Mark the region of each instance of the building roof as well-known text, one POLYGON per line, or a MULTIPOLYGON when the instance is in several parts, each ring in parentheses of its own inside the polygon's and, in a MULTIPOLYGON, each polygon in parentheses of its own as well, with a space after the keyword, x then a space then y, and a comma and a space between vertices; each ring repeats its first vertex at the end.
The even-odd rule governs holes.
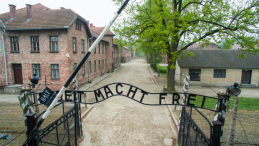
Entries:
POLYGON ((130 51, 130 49, 129 49, 125 46, 123 47, 125 50, 129 50, 130 51))
POLYGON ((242 48, 241 45, 234 45, 230 48, 233 50, 236 50, 245 49, 247 48, 242 48))
POLYGON ((3 28, 4 30, 5 26, 2 22, 0 18, 0 28, 3 28))
MULTIPOLYGON (((98 34, 92 30, 90 28, 91 33, 94 38, 98 38, 99 34, 98 34)), ((109 43, 109 41, 103 38, 102 39, 101 41, 105 41, 105 42, 109 43)))
POLYGON ((185 59, 181 58, 178 61, 179 66, 182 68, 242 68, 246 69, 259 68, 259 53, 258 55, 254 55, 250 56, 247 52, 246 55, 247 57, 244 59, 237 58, 239 57, 237 56, 243 52, 239 50, 189 50, 189 51, 194 53, 194 57, 188 56, 185 57, 185 59))
MULTIPOLYGON (((101 34, 101 33, 104 29, 106 27, 90 27, 90 29, 99 34, 101 34)), ((110 35, 115 36, 109 29, 105 35, 110 35)))
POLYGON ((27 13, 26 8, 27 7, 16 10, 16 16, 17 16, 14 20, 10 20, 10 12, 0 14, 0 18, 6 26, 6 30, 20 30, 41 29, 65 29, 69 28, 74 21, 78 19, 78 20, 82 21, 85 27, 86 27, 86 31, 89 36, 91 36, 91 34, 88 26, 86 20, 72 10, 70 9, 51 9, 39 3, 40 4, 32 5, 31 8, 32 19, 28 21, 27 20, 27 13))
MULTIPOLYGON (((202 49, 207 50, 212 49, 216 50, 214 49, 220 49, 222 48, 217 45, 218 44, 213 43, 209 43, 209 44, 204 46, 202 49)), ((200 49, 200 46, 205 43, 203 42, 199 43, 195 43, 188 47, 187 50, 200 49)))

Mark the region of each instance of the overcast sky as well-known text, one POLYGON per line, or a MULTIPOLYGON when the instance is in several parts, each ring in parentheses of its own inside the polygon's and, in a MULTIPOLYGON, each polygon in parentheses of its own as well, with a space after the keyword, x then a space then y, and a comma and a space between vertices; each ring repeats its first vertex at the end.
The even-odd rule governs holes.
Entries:
POLYGON ((40 3, 45 6, 52 9, 60 9, 60 7, 65 7, 63 8, 71 9, 91 23, 92 23, 97 27, 104 27, 112 18, 119 8, 115 6, 112 0, 5 0, 1 0, 0 10, 0 14, 5 13, 10 11, 9 8, 9 4, 11 4, 16 5, 16 9, 20 9, 26 7, 25 3, 26 4, 30 4, 32 5, 40 3))

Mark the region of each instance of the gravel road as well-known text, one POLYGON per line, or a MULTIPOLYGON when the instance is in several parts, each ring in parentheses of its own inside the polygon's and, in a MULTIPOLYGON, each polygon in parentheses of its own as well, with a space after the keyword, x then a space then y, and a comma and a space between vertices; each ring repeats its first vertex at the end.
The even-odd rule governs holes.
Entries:
MULTIPOLYGON (((84 146, 91 145, 95 146, 106 145, 142 145, 165 145, 164 141, 171 143, 170 139, 177 139, 177 134, 175 124, 174 124, 167 106, 151 106, 143 105, 126 97, 120 96, 116 96, 99 103, 95 104, 95 106, 87 116, 83 120, 84 140, 80 144, 80 146, 84 146)), ((161 92, 163 88, 163 85, 154 84, 152 80, 145 61, 144 59, 136 59, 124 64, 122 68, 88 90, 93 90, 101 87, 107 84, 115 82, 122 82, 131 84, 149 92, 161 92)), ((148 95, 142 102, 159 103, 159 97, 157 96, 148 95)), ((126 94, 128 90, 127 87, 123 87, 119 88, 126 94)), ((138 91, 135 96, 137 98, 143 95, 138 91)), ((115 88, 111 88, 112 92, 115 93, 115 88)), ((93 97, 88 95, 87 98, 95 98, 93 97)))

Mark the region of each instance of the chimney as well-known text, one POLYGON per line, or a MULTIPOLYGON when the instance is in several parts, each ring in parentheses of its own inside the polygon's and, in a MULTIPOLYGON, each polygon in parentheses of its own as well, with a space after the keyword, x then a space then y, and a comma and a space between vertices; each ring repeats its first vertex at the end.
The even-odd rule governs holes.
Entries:
POLYGON ((90 23, 90 28, 94 26, 92 25, 94 24, 90 23))
POLYGON ((10 12, 10 20, 14 20, 16 17, 16 6, 12 4, 9 4, 10 12))
POLYGON ((32 19, 32 15, 31 8, 32 5, 28 4, 26 4, 27 17, 27 21, 28 21, 32 19))
POLYGON ((61 10, 65 10, 65 8, 64 7, 60 7, 61 10))

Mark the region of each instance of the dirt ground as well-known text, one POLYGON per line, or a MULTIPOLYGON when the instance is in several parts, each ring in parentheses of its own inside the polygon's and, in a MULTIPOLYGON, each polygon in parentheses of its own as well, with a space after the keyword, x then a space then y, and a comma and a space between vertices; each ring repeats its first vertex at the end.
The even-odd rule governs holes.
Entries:
MULTIPOLYGON (((177 140, 177 130, 172 120, 167 106, 151 106, 143 105, 126 97, 120 96, 116 96, 108 99, 95 105, 95 107, 83 121, 84 141, 80 142, 80 146, 85 146, 90 145, 94 146, 105 145, 138 145, 136 146, 145 145, 164 145, 165 138, 177 140)), ((94 86, 90 90, 96 89, 113 82, 121 82, 131 84, 140 88, 148 92, 161 92, 163 88, 161 85, 153 83, 145 61, 144 59, 136 59, 124 64, 122 68, 94 86)), ((143 102, 159 103, 159 97, 148 95, 143 102)), ((125 87, 121 88, 126 95, 129 87, 125 87)), ((142 93, 137 92, 134 98, 141 97, 142 93)), ((115 93, 115 88, 111 87, 112 92, 115 93)), ((91 97, 89 94, 87 97, 91 97)))

